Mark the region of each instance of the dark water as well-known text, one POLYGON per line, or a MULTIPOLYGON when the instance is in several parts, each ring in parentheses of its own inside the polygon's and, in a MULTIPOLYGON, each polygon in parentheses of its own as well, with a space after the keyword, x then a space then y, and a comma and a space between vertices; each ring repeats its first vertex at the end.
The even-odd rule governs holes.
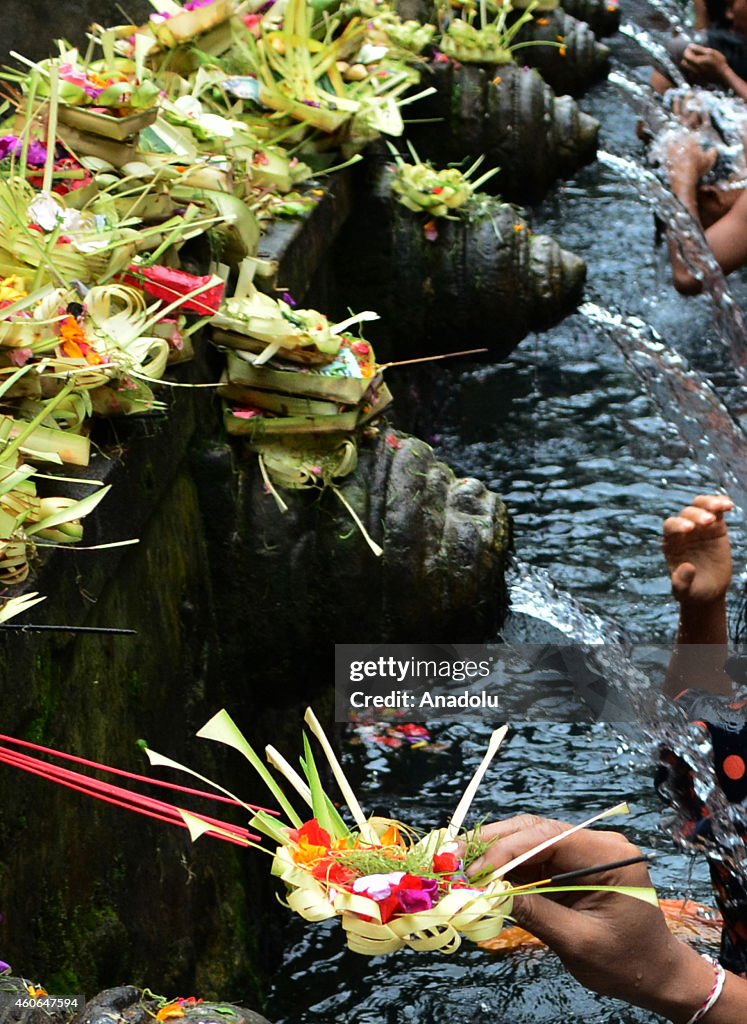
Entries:
MULTIPOLYGON (((523 561, 548 570, 555 583, 604 617, 621 622, 641 641, 665 641, 673 635, 675 614, 660 550, 661 521, 698 493, 727 487, 729 478, 721 459, 684 429, 678 404, 658 401, 607 335, 579 314, 553 330, 525 340, 506 364, 442 368, 426 430, 439 455, 460 473, 478 477, 504 496, 514 516, 517 551, 523 561)), ((426 1022, 437 1024, 558 1024, 579 1020, 595 1024, 645 1024, 653 1016, 588 993, 570 979, 553 955, 543 950, 495 956, 465 944, 452 958, 406 952, 370 960, 345 951, 337 923, 309 926, 293 919, 288 925, 288 946, 267 1013, 277 1022, 375 1024, 426 1022)), ((618 173, 598 162, 559 187, 529 216, 534 229, 554 235, 566 247, 584 256, 589 266, 587 297, 602 306, 645 321, 732 405, 738 377, 716 328, 709 298, 683 299, 671 286, 665 249, 656 245, 652 211, 618 173)), ((658 850, 654 879, 661 895, 712 901, 704 867, 676 850, 662 829, 662 807, 651 786, 650 758, 630 733, 623 739, 612 725, 515 724, 512 738, 480 790, 474 813, 495 819, 526 810, 577 821, 625 797, 632 801, 633 816, 615 823, 641 845, 658 850)), ((489 732, 488 726, 437 723, 433 739, 450 747, 441 753, 350 744, 346 761, 365 807, 428 829, 444 822, 481 757, 489 732)), ((602 122, 602 148, 640 158, 634 115, 614 85, 604 82, 580 103, 602 122)), ((630 38, 616 38, 612 49, 627 73, 646 81, 645 58, 630 38)), ((664 23, 638 2, 625 14, 654 31, 664 23)), ((739 509, 732 516, 736 550, 746 550, 739 509)), ((744 308, 746 282, 732 279, 729 286, 744 308)))
MULTIPOLYGON (((672 636, 676 618, 659 546, 662 520, 701 492, 727 488, 728 478, 715 458, 694 451, 682 437, 679 411, 660 407, 630 369, 617 346, 578 314, 554 329, 524 340, 507 363, 465 370, 448 366, 443 372, 429 429, 436 451, 460 473, 476 476, 503 495, 514 516, 520 558, 547 569, 557 584, 605 615, 623 620, 639 639, 664 641, 672 636)), ((713 306, 707 297, 683 298, 672 288, 666 249, 656 245, 653 214, 624 179, 597 162, 557 188, 531 215, 532 228, 552 234, 567 248, 584 255, 589 271, 586 297, 609 309, 642 318, 729 400, 736 380, 729 354, 714 325, 713 306)), ((602 122, 601 148, 642 157, 642 148, 635 135, 636 118, 615 86, 607 82, 593 90, 581 103, 602 122)), ((744 309, 747 298, 747 279, 732 275, 729 287, 744 309)), ((741 548, 741 513, 732 514, 736 551, 741 548)), ((613 44, 630 60, 637 57, 630 39, 613 44)))

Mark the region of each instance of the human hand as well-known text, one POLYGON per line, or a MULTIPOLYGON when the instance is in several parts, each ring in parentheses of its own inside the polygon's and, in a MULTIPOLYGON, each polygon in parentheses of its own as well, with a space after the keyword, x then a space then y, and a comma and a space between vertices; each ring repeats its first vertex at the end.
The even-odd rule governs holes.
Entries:
POLYGON ((692 131, 700 129, 710 129, 712 125, 710 115, 706 110, 702 109, 700 97, 703 92, 695 90, 675 95, 672 100, 672 113, 683 126, 692 131))
POLYGON ((712 147, 704 149, 701 140, 697 134, 683 128, 682 130, 671 129, 659 136, 655 145, 656 151, 666 167, 670 180, 674 186, 679 181, 689 181, 696 183, 712 169, 718 158, 718 151, 712 147))
POLYGON ((692 42, 685 50, 681 62, 681 68, 689 80, 699 83, 708 83, 723 84, 729 69, 728 63, 725 57, 720 51, 692 42))
MULTIPOLYGON (((623 999, 676 1020, 686 1021, 703 999, 713 981, 713 970, 695 952, 672 937, 660 909, 629 896, 597 891, 563 893, 553 897, 537 895, 515 897, 512 915, 519 924, 551 946, 568 970, 583 984, 598 993, 623 999)), ((543 851, 510 873, 510 880, 520 885, 581 868, 636 857, 638 849, 619 833, 583 829, 543 851)), ((482 827, 481 838, 494 840, 484 855, 469 867, 470 875, 503 865, 569 828, 567 824, 526 814, 482 827)), ((638 864, 590 876, 589 885, 651 886, 646 866, 638 864)))
POLYGON ((724 515, 734 507, 732 501, 724 495, 698 495, 692 504, 664 522, 663 533, 663 548, 671 576, 673 595, 680 604, 707 605, 723 599, 732 580, 731 544, 724 515))

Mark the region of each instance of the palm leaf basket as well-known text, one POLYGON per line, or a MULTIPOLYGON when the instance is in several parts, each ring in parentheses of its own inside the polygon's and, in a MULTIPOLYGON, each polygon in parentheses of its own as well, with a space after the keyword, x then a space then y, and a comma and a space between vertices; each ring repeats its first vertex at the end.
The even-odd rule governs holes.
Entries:
MULTIPOLYGON (((463 823, 480 784, 507 731, 506 725, 493 733, 483 759, 448 824, 419 837, 410 828, 390 819, 366 817, 320 724, 310 707, 304 718, 312 735, 317 739, 355 825, 348 826, 323 788, 309 738, 305 735, 300 774, 273 746, 266 746, 266 758, 314 815, 305 822, 225 710, 218 713, 197 734, 240 750, 267 785, 287 818, 285 823, 264 810, 254 814, 250 825, 275 843, 271 870, 286 886, 286 905, 309 922, 340 918, 349 949, 365 955, 381 955, 409 947, 420 951, 454 953, 464 937, 478 943, 498 936, 512 909, 515 889, 504 876, 541 849, 603 817, 627 811, 625 804, 609 809, 502 866, 469 880, 462 870, 470 862, 466 851, 463 862, 455 855, 456 840, 464 841, 473 861, 485 851, 486 844, 475 843, 475 835, 463 832, 463 823)), ((182 810, 182 816, 194 840, 207 832, 215 832, 214 823, 182 810)), ((149 748, 146 752, 152 764, 198 774, 149 748)), ((614 890, 656 904, 653 889, 614 886, 614 890)), ((543 892, 607 888, 600 886, 543 886, 543 892)), ((238 840, 228 827, 223 837, 238 840)), ((238 799, 221 787, 216 787, 233 799, 238 799)), ((258 845, 244 837, 243 845, 258 845)), ((537 891, 524 885, 522 893, 537 891)))

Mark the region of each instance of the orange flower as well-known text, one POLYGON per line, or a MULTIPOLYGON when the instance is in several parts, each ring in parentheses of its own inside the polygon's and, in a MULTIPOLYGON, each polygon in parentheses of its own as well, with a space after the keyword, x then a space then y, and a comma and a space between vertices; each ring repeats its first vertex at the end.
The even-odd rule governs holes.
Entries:
POLYGON ((524 229, 524 224, 522 223, 515 223, 513 227, 513 229, 515 233, 519 233, 523 231, 524 229))
POLYGON ((304 824, 297 830, 291 830, 288 837, 297 845, 297 849, 292 852, 293 860, 298 864, 311 866, 315 864, 327 855, 332 841, 329 832, 321 827, 317 819, 314 818, 304 824))
POLYGON ((164 1006, 157 1012, 156 1017, 157 1021, 166 1021, 178 1018, 182 1018, 186 1015, 182 1006, 180 1005, 178 1000, 177 1000, 164 1006))
POLYGON ((381 838, 381 842, 382 846, 404 846, 404 841, 398 828, 394 823, 387 828, 381 838))
POLYGON ((79 358, 84 359, 91 365, 100 365, 105 361, 87 340, 84 330, 73 316, 69 315, 62 323, 60 329, 60 336, 62 340, 61 350, 64 355, 70 358, 79 358))
POLYGON ((315 864, 322 859, 328 854, 328 847, 313 844, 306 836, 300 836, 298 843, 298 849, 292 852, 293 859, 298 864, 310 866, 315 864))
POLYGON ((546 26, 550 24, 549 18, 544 17, 535 19, 536 25, 546 26))

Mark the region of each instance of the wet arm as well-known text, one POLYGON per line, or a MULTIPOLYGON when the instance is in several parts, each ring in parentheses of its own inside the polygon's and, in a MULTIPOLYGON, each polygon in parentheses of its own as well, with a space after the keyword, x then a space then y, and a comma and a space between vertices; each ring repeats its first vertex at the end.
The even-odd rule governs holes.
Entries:
POLYGON ((729 90, 742 99, 747 99, 747 83, 730 66, 724 54, 715 49, 692 42, 686 49, 681 62, 681 67, 688 79, 695 84, 713 84, 725 90, 729 90))
POLYGON ((734 685, 722 668, 728 655, 727 594, 732 577, 731 546, 724 516, 734 507, 726 495, 700 495, 677 515, 667 519, 664 524, 663 549, 671 576, 673 594, 679 605, 679 624, 677 642, 672 654, 665 685, 665 693, 674 697, 683 690, 693 686, 716 693, 730 694, 734 685))
MULTIPOLYGON (((704 232, 708 246, 726 275, 747 263, 747 192, 743 192, 728 212, 704 232)), ((669 166, 670 182, 674 193, 686 208, 698 225, 702 228, 698 206, 698 189, 703 165, 693 160, 686 160, 669 166)), ((684 294, 698 294, 702 289, 702 282, 696 278, 681 256, 678 245, 670 233, 669 242, 674 284, 677 290, 684 294)))

